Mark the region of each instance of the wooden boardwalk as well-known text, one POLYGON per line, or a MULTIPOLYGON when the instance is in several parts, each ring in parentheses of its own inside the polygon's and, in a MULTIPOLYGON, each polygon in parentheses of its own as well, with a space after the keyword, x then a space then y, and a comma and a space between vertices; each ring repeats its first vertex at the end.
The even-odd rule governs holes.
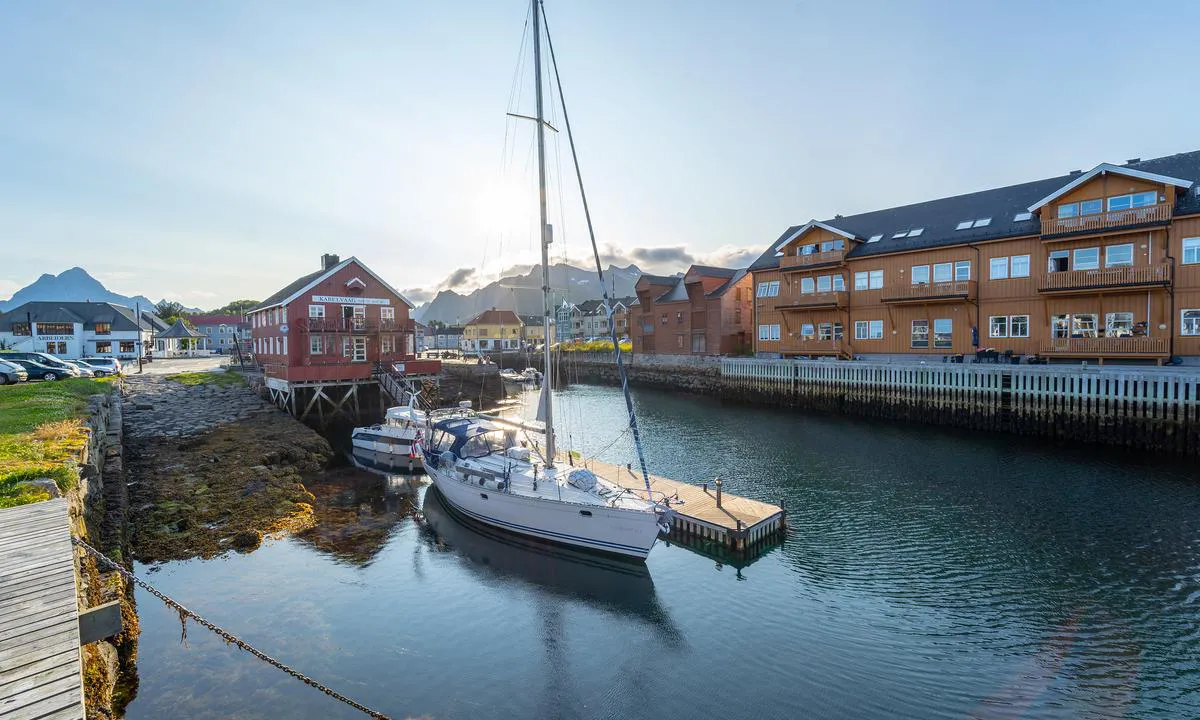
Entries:
MULTIPOLYGON (((705 487, 657 476, 649 475, 654 500, 662 501, 665 497, 674 512, 672 531, 718 541, 732 549, 742 550, 777 536, 786 528, 785 510, 779 506, 722 492, 719 506, 715 483, 710 483, 705 487)), ((640 472, 589 458, 584 465, 603 477, 614 481, 645 496, 644 482, 640 472)))
POLYGON ((84 718, 79 630, 74 555, 70 537, 67 500, 57 499, 0 511, 0 715, 4 720, 63 719, 84 718))

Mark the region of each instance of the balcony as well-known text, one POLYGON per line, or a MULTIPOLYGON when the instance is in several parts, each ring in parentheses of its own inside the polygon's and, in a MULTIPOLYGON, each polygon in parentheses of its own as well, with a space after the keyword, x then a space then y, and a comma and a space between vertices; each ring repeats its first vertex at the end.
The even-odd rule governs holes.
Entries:
POLYGON ((1172 206, 1166 202, 1151 206, 1068 218, 1042 218, 1041 223, 1041 234, 1043 238, 1093 232, 1102 232, 1109 229, 1150 224, 1164 224, 1170 221, 1172 214, 1172 206))
POLYGON ((832 291, 834 292, 813 293, 801 294, 797 297, 788 300, 776 306, 775 310, 788 311, 795 311, 816 309, 845 307, 848 303, 848 293, 844 291, 832 291))
POLYGON ((392 320, 386 320, 376 321, 363 318, 301 318, 295 324, 295 330, 304 333, 320 333, 324 334, 343 333, 353 333, 351 334, 382 332, 410 332, 411 328, 406 328, 402 323, 392 320))
POLYGON ((897 288, 885 289, 881 298, 884 303, 899 304, 912 304, 972 301, 977 298, 977 284, 975 280, 926 284, 915 284, 897 288))
POLYGON ((782 271, 791 271, 800 270, 810 267, 843 262, 846 250, 835 250, 833 251, 821 252, 804 255, 787 255, 779 259, 779 266, 782 271))
POLYGON ((1169 337, 1130 336, 1112 337, 1055 338, 1042 348, 1041 354, 1049 356, 1070 357, 1166 357, 1169 352, 1169 337))
POLYGON ((1089 270, 1078 270, 1046 273, 1039 286, 1039 291, 1043 293, 1064 293, 1083 292, 1117 288, 1156 286, 1169 286, 1171 281, 1171 267, 1166 264, 1119 267, 1089 270))

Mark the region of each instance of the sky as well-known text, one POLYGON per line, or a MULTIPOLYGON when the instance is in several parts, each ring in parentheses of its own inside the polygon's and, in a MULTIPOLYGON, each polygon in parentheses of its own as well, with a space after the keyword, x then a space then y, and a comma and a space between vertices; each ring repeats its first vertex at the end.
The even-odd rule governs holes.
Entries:
MULTIPOLYGON (((521 0, 377 1, 33 2, 0 1, 0 299, 47 273, 81 265, 116 292, 168 298, 208 309, 238 298, 260 299, 316 268, 323 252, 357 256, 417 303, 441 289, 469 290, 537 260, 533 124, 505 113, 533 114, 530 50, 521 52, 529 5, 521 0)), ((549 0, 546 10, 604 261, 666 273, 695 262, 745 265, 790 225, 1048 177, 1096 165, 1200 149, 1200 80, 1192 57, 1200 4, 1140 2, 729 2, 725 0, 549 0)), ((591 254, 557 108, 548 145, 553 260, 590 261, 591 254)))

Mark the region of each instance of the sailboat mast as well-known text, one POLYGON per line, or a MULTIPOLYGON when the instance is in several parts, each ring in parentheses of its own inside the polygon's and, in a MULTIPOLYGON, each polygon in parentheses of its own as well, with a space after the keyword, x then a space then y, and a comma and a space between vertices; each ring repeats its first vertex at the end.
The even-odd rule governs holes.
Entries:
POLYGON ((548 467, 554 467, 556 450, 553 424, 550 319, 552 309, 550 295, 549 242, 547 215, 544 116, 543 100, 539 0, 531 0, 533 27, 533 40, 535 75, 537 150, 539 188, 539 211, 540 215, 543 309, 544 371, 543 375, 545 404, 544 411, 547 450, 545 460, 548 467))

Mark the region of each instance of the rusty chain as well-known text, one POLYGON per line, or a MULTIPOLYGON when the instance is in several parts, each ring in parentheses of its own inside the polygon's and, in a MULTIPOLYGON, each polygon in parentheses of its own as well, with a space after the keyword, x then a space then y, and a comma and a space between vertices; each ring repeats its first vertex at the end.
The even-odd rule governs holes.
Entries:
POLYGON ((388 716, 373 710, 341 694, 280 662, 180 604, 139 578, 86 542, 73 536, 72 543, 82 548, 102 563, 119 574, 128 581, 134 583, 162 601, 169 607, 178 612, 183 623, 189 618, 218 635, 228 644, 232 644, 308 685, 321 691, 330 697, 340 701, 356 709, 377 720, 391 720, 388 716))

